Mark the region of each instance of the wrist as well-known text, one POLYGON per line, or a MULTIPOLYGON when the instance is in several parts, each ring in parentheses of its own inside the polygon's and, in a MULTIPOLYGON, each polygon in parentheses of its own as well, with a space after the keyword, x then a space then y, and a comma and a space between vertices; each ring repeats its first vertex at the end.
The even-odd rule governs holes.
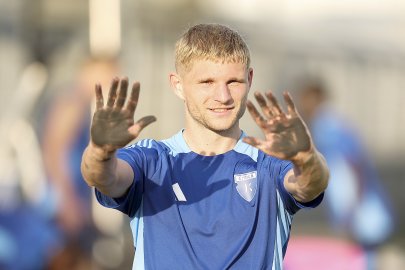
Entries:
POLYGON ((110 160, 115 154, 116 150, 111 150, 98 146, 91 141, 89 142, 88 149, 89 153, 92 157, 93 159, 104 162, 110 160))
POLYGON ((319 152, 313 147, 311 147, 308 151, 300 152, 295 155, 291 160, 293 162, 294 166, 294 170, 297 175, 301 174, 305 171, 306 171, 313 166, 319 162, 319 158, 318 156, 319 152))
POLYGON ((296 175, 311 175, 311 178, 321 180, 326 180, 321 182, 327 183, 329 176, 329 171, 325 160, 322 154, 315 148, 311 147, 309 151, 299 153, 292 161, 294 165, 294 171, 296 175))
POLYGON ((308 150, 299 152, 294 156, 291 159, 291 161, 295 164, 302 164, 306 163, 310 160, 314 158, 318 153, 317 149, 312 145, 311 146, 308 150))

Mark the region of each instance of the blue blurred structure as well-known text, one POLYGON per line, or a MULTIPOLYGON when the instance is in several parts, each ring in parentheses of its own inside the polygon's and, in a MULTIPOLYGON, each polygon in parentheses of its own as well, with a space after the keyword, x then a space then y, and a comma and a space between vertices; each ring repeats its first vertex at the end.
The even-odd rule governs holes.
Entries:
POLYGON ((59 233, 56 228, 48 219, 43 217, 43 213, 38 209, 24 203, 11 211, 0 211, 0 269, 15 270, 36 270, 45 269, 47 263, 53 254, 53 250, 59 246, 59 233))
POLYGON ((0 172, 0 269, 15 270, 44 270, 48 262, 60 245, 60 233, 53 221, 54 200, 46 182, 38 140, 33 127, 28 120, 47 80, 47 71, 41 63, 30 63, 23 71, 16 89, 8 95, 7 104, 1 107, 0 122, 0 172))
POLYGON ((343 232, 362 247, 367 257, 368 269, 375 269, 375 259, 374 254, 377 248, 388 240, 393 231, 393 215, 390 204, 370 155, 366 150, 354 127, 328 104, 328 94, 322 82, 318 79, 312 78, 300 83, 298 95, 298 106, 312 133, 313 139, 319 150, 325 157, 330 168, 330 182, 325 197, 332 226, 336 231, 343 232))

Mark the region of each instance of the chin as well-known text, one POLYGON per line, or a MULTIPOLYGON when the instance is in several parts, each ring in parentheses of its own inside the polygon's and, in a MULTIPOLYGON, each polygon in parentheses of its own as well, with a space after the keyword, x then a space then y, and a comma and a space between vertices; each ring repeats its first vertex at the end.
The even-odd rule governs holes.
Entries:
POLYGON ((216 132, 217 133, 221 133, 229 131, 234 129, 237 125, 237 121, 233 121, 229 123, 209 123, 205 126, 212 131, 216 132))

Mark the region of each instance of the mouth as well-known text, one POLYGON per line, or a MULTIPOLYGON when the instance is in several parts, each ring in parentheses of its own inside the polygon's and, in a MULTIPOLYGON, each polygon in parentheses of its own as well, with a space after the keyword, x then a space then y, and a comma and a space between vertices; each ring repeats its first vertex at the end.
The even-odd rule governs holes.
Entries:
POLYGON ((216 113, 222 113, 230 111, 235 108, 232 107, 230 108, 210 108, 209 110, 216 113))

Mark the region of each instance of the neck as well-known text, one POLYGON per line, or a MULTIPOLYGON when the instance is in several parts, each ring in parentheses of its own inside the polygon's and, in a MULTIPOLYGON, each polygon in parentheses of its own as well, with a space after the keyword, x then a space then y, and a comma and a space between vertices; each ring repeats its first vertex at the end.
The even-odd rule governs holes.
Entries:
POLYGON ((211 156, 225 153, 233 149, 239 139, 241 135, 241 130, 236 124, 234 128, 224 131, 218 132, 210 130, 204 127, 200 128, 193 128, 186 125, 183 135, 186 142, 190 149, 194 152, 202 155, 211 156))

